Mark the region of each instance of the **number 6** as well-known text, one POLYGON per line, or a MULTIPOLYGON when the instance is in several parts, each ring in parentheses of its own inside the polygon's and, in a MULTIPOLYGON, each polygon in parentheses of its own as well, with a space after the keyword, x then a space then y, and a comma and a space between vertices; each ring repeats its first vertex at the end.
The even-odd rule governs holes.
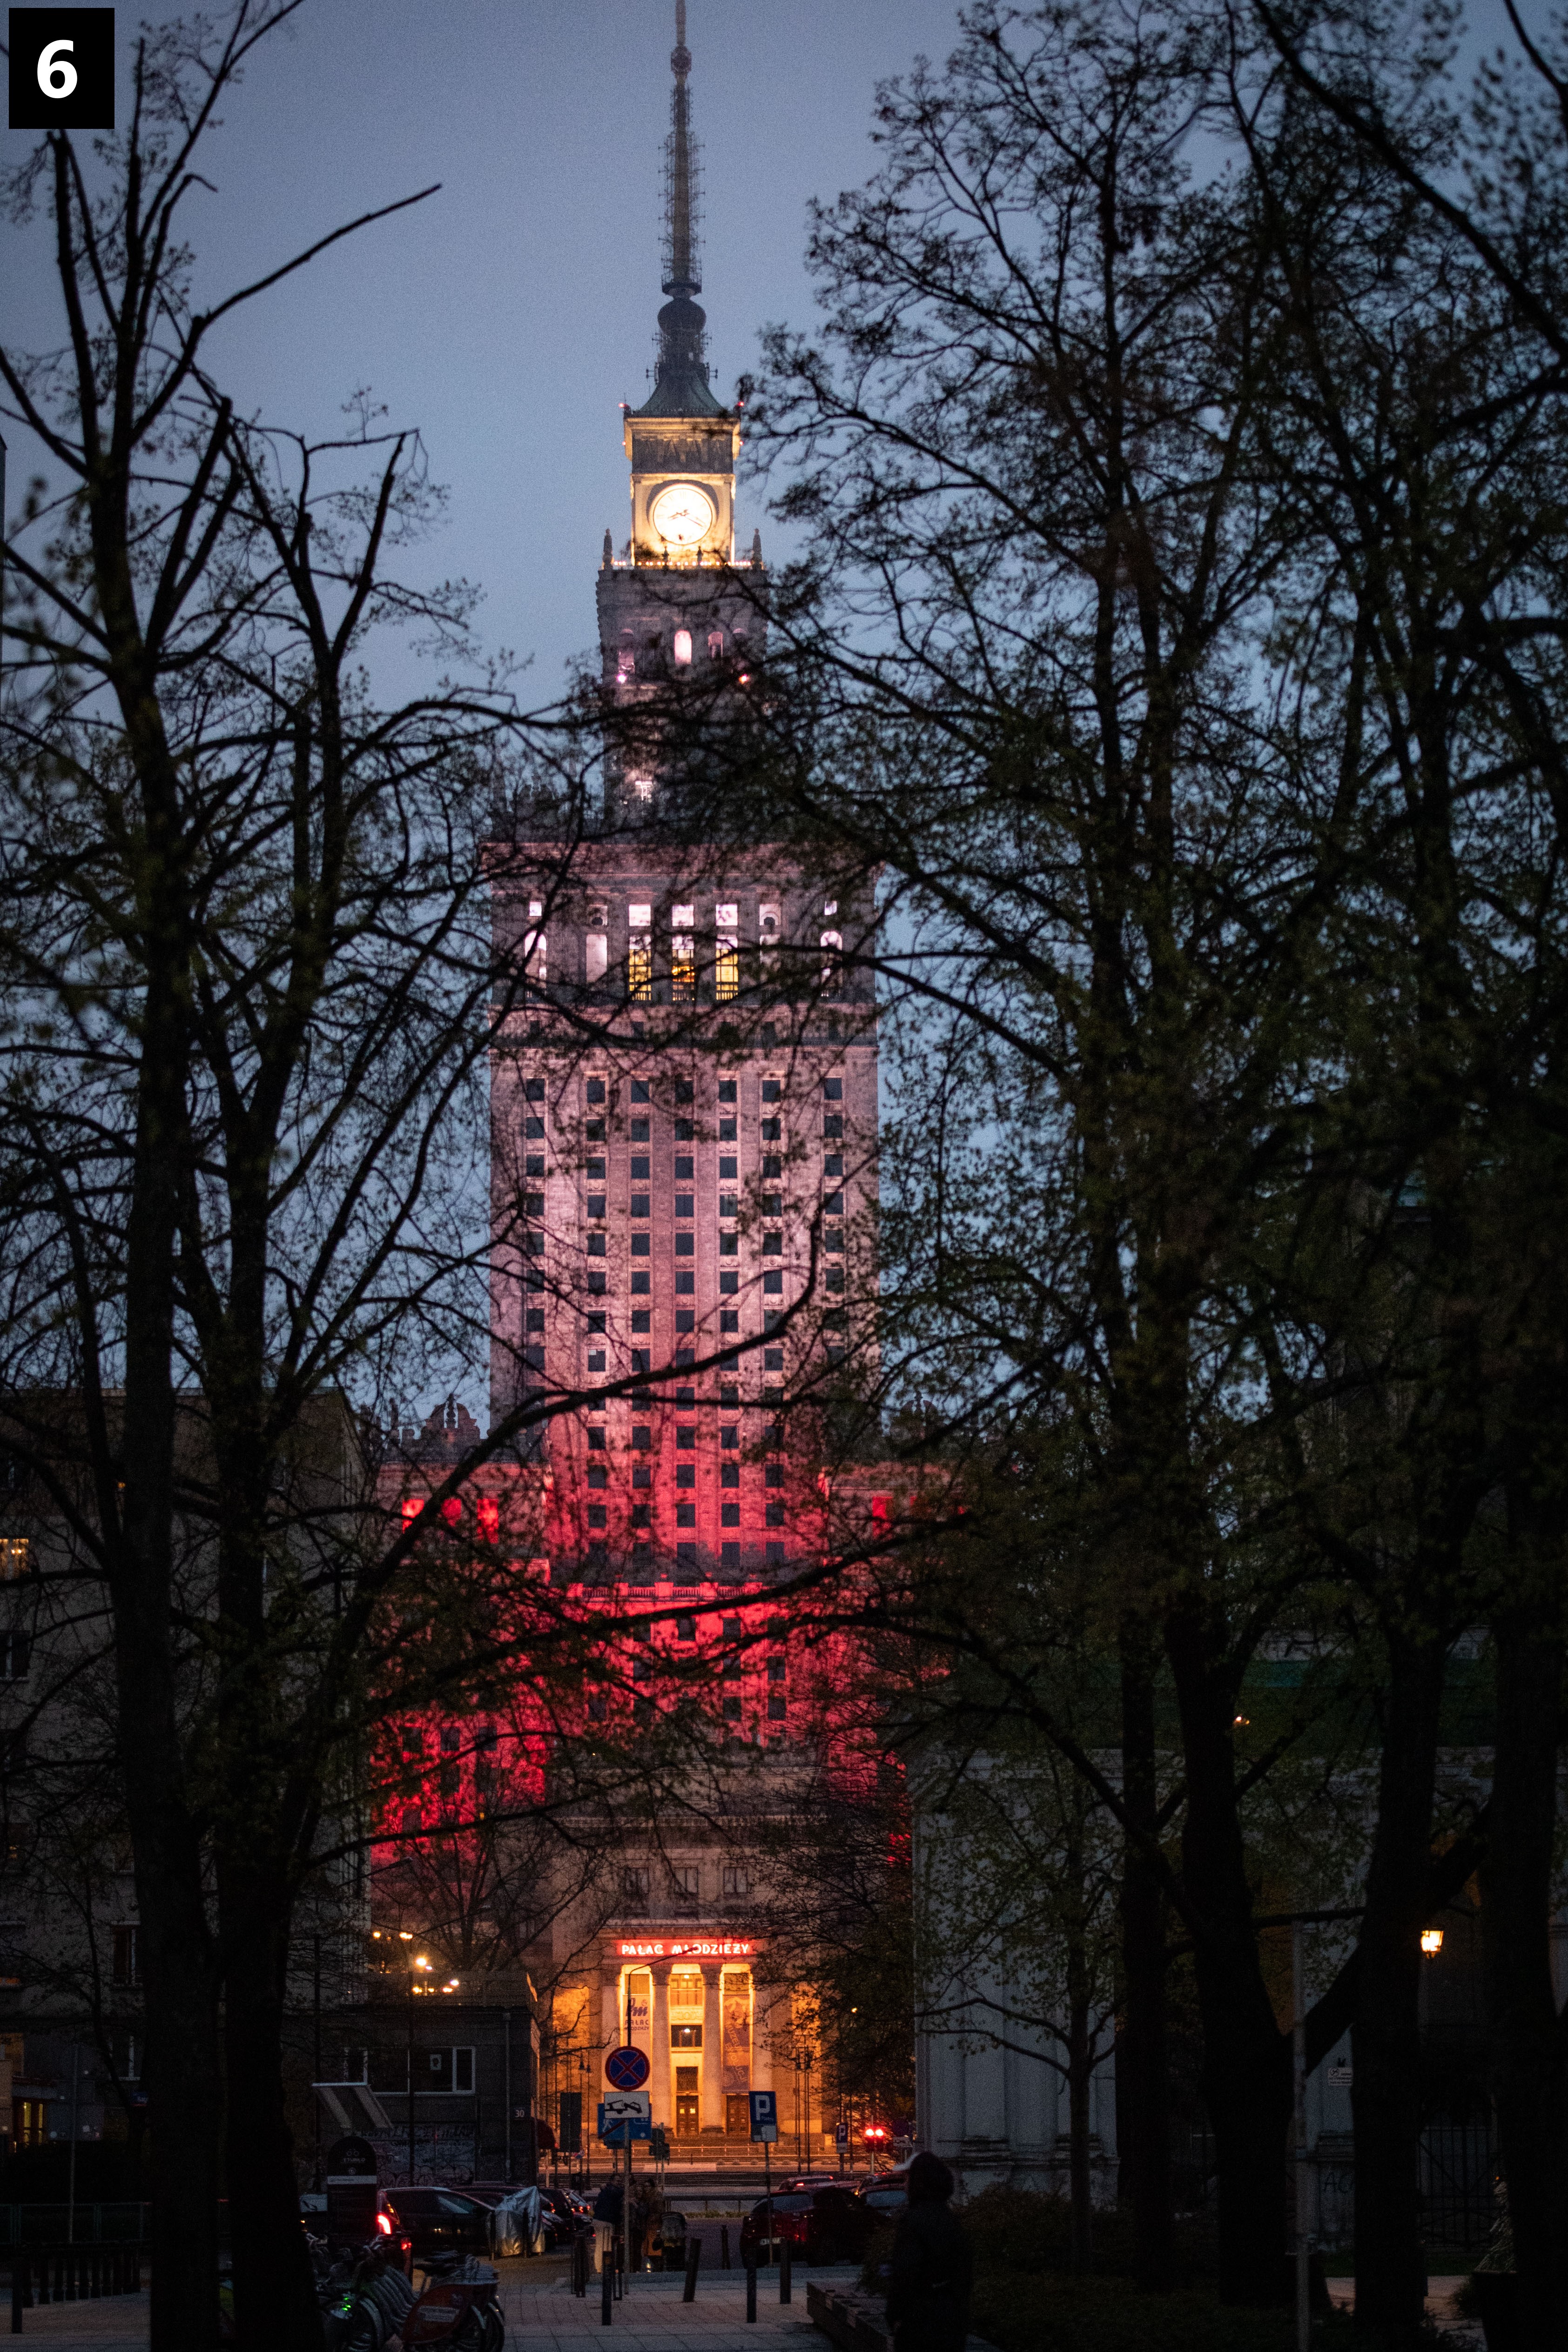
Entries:
POLYGON ((40 53, 37 69, 37 85, 46 96, 55 99, 67 98, 77 89, 78 78, 76 68, 59 53, 74 51, 74 40, 57 39, 47 44, 40 53))

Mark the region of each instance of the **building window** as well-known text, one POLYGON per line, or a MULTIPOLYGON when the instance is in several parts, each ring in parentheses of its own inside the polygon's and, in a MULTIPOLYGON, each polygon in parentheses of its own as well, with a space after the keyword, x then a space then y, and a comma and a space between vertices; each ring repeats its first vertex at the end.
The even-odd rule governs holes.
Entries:
POLYGON ((780 1527, 784 1525, 785 1518, 784 1507, 781 1502, 771 1502, 767 1505, 765 1523, 770 1527, 780 1527))
POLYGON ((718 934, 716 938, 715 973, 715 993, 716 1002, 722 1003, 733 1002, 739 992, 739 961, 737 937, 732 934, 718 934))
POLYGON ((763 1291, 767 1295, 782 1295, 782 1271, 775 1269, 764 1272, 762 1279, 763 1291))
POLYGON ((141 1983, 140 1928, 135 1925, 125 1925, 113 1928, 112 1976, 116 1985, 135 1986, 141 1983))
POLYGON ((677 1465, 676 1474, 676 1484, 678 1488, 694 1488, 696 1482, 695 1465, 691 1464, 682 1464, 677 1465))
POLYGON ((787 1701, 782 1694, 768 1694, 767 1712, 769 1719, 776 1720, 785 1719, 787 1713, 787 1701))
POLYGON ((726 1720, 734 1721, 740 1719, 742 1709, 742 1702, 738 1696, 726 1696, 723 1701, 723 1716, 726 1720))
POLYGON ((782 1231, 775 1229, 764 1232, 761 1244, 763 1255, 777 1255, 782 1254, 782 1231))
POLYGON ((674 657, 676 664, 682 666, 689 666, 693 659, 693 633, 685 627, 680 627, 674 632, 674 657))
POLYGON ((727 1462, 721 1465, 721 1486, 725 1488, 738 1488, 740 1482, 739 1464, 727 1462))
POLYGON ((17 1682, 26 1678, 29 1668, 31 1642, 28 1634, 14 1632, 0 1635, 0 1681, 17 1682))
POLYGON ((632 905, 629 909, 629 934, 627 965, 627 994, 632 1001, 651 1001, 653 975, 651 929, 652 905, 632 905))
POLYGON ((651 1887, 651 1873, 647 1866, 626 1865, 622 1870, 622 1898, 631 1903, 645 1903, 651 1887))
POLYGON ((603 1104, 606 1099, 606 1083, 603 1078, 590 1076, 586 1082, 586 1099, 591 1104, 603 1104))
POLYGON ((731 1898, 742 1898, 750 1895, 750 1881, 748 1870, 743 1865, 727 1864, 722 1869, 722 1890, 724 1896, 731 1898))
POLYGON ((608 937, 603 932, 590 932, 585 937, 585 979, 588 986, 602 985, 606 976, 608 966, 608 937))
POLYGON ((781 1122, 776 1117, 761 1119, 760 1126, 761 1138, 765 1141, 781 1141, 781 1122))
POLYGON ((721 1506, 721 1525, 727 1527, 738 1527, 740 1523, 740 1514, 738 1503, 726 1503, 721 1506))
POLYGON ((0 1538, 0 1580, 14 1580, 26 1576, 29 1566, 29 1538, 23 1537, 0 1538))

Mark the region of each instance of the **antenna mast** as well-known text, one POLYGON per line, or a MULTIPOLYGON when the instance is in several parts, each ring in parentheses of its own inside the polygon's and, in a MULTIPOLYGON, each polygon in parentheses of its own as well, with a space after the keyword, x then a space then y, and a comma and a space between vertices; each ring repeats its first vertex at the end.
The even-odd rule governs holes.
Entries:
POLYGON ((701 286, 697 221, 699 189, 698 151, 690 132, 688 80, 692 59, 686 45, 686 0, 676 0, 676 44, 670 59, 674 78, 670 131, 665 145, 665 247, 663 289, 667 295, 695 296, 701 286))

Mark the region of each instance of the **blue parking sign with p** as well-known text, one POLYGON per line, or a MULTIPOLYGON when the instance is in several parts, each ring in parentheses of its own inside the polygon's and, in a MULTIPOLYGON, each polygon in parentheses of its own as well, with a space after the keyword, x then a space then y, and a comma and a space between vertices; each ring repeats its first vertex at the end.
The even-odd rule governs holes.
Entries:
POLYGON ((751 2141, 773 2143, 779 2138, 776 2094, 768 2090, 749 2092, 750 2136, 751 2141))

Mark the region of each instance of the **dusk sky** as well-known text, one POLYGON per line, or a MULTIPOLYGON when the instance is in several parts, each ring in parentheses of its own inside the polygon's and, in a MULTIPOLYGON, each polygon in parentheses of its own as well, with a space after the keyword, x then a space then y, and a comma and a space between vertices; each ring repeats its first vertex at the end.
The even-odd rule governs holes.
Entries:
MULTIPOLYGON (((606 526, 623 540, 630 518, 618 403, 645 398, 659 292, 661 145, 667 129, 674 0, 313 0, 257 54, 203 159, 216 193, 193 194, 186 218, 203 298, 247 281, 346 219, 439 179, 440 194, 345 243, 239 314, 215 347, 216 372, 240 404, 281 424, 327 430, 355 387, 370 385, 397 423, 417 423, 451 502, 448 527, 425 552, 432 577, 463 573, 483 585, 485 637, 536 657, 528 698, 553 692, 564 659, 593 640, 593 574, 606 526)), ((945 58, 956 37, 955 0, 689 0, 693 113, 705 160, 704 289, 715 387, 728 399, 767 320, 807 320, 812 305, 801 257, 807 200, 862 182, 875 164, 869 131, 874 85, 923 52, 945 58)), ((57 340, 47 244, 7 233, 6 334, 26 347, 57 340)), ((139 12, 117 14, 123 123, 126 58, 139 12)), ((32 457, 13 428, 12 505, 32 457)), ((32 142, 7 131, 3 153, 14 163, 32 142)), ((743 491, 743 534, 765 517, 743 491)))

